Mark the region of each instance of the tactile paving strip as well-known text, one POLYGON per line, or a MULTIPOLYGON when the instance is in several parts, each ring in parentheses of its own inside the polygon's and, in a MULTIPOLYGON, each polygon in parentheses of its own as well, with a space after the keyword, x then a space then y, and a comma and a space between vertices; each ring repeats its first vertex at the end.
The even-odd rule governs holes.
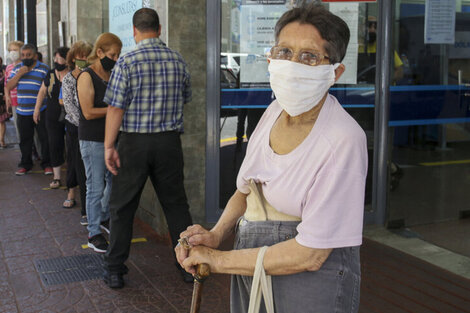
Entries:
POLYGON ((47 286, 78 282, 103 278, 103 259, 101 255, 93 254, 83 254, 81 255, 69 256, 35 261, 35 265, 43 283, 47 286))

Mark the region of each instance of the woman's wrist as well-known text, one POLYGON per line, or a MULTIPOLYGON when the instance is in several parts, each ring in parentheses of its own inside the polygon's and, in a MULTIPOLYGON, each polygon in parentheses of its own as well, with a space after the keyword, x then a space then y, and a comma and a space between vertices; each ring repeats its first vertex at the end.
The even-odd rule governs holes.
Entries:
POLYGON ((210 232, 214 235, 216 242, 216 248, 218 248, 224 239, 225 235, 224 232, 215 226, 215 227, 210 230, 210 232))

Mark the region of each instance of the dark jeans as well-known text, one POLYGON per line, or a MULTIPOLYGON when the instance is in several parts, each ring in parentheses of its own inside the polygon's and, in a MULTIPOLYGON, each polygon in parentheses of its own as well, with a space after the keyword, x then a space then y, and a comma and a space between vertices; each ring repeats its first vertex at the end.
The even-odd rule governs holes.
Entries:
POLYGON ((61 166, 64 162, 64 151, 65 147, 64 142, 65 128, 65 124, 56 120, 48 119, 47 117, 46 122, 46 126, 48 137, 49 146, 50 154, 50 161, 52 167, 56 167, 61 166))
POLYGON ((121 133, 117 148, 122 166, 118 171, 118 175, 113 177, 110 205, 110 243, 105 256, 105 262, 108 272, 122 272, 124 268, 124 262, 128 259, 132 236, 133 222, 141 194, 148 177, 150 178, 161 205, 167 221, 173 246, 177 244, 180 233, 193 223, 189 211, 189 207, 184 187, 183 162, 183 156, 179 132, 165 132, 152 134, 121 133))
POLYGON ((41 145, 41 166, 43 169, 50 166, 49 149, 48 138, 47 131, 45 125, 45 111, 40 112, 40 120, 38 124, 35 124, 33 120, 33 115, 29 116, 17 114, 17 124, 20 134, 20 140, 21 160, 18 166, 30 170, 33 166, 32 155, 32 151, 34 139, 34 130, 36 129, 38 133, 39 138, 41 145))
POLYGON ((67 188, 73 188, 78 185, 80 190, 80 194, 81 212, 82 216, 86 214, 86 177, 85 170, 83 162, 80 151, 78 136, 78 127, 66 121, 67 132, 66 130, 67 161, 67 171, 66 184, 67 188))
MULTIPOLYGON (((360 266, 360 250, 359 246, 351 247, 335 248, 318 271, 309 271, 288 275, 272 276, 272 287, 275 313, 295 313, 316 312, 327 313, 331 312, 340 313, 357 313, 359 308, 361 275, 360 266)), ((296 237, 298 222, 282 221, 260 221, 252 222, 242 219, 235 237, 235 250, 271 246, 296 237)), ((231 297, 230 301, 231 313, 242 313, 248 311, 253 276, 232 275, 231 284, 231 297)), ((266 312, 263 300, 259 312, 262 313, 266 312)))

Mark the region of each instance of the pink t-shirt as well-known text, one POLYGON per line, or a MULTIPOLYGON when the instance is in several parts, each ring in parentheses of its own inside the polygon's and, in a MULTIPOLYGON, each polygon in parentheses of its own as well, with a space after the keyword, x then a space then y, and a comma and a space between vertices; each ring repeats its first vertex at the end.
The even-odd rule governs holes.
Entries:
MULTIPOLYGON (((12 106, 16 106, 18 105, 17 98, 17 90, 16 88, 10 91, 11 104, 12 106)), ((6 86, 8 77, 9 77, 12 71, 15 66, 16 65, 12 63, 7 66, 5 70, 6 73, 4 81, 4 85, 6 86)))
POLYGON ((250 179, 262 184, 263 193, 267 201, 280 212, 299 217, 301 221, 297 228, 298 234, 295 238, 299 244, 313 248, 335 248, 361 245, 362 241, 365 185, 367 170, 367 147, 365 133, 352 117, 345 111, 334 96, 329 94, 311 131, 301 144, 288 154, 282 155, 276 154, 269 145, 269 137, 272 127, 282 111, 282 109, 276 100, 269 106, 259 122, 249 141, 246 155, 237 178, 237 189, 245 194, 249 193, 248 183, 250 179))

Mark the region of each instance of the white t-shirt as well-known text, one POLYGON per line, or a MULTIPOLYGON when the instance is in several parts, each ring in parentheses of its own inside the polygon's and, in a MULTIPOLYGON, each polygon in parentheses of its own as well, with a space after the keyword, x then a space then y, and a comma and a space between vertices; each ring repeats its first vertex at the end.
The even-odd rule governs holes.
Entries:
POLYGON ((248 187, 250 179, 262 185, 263 194, 268 202, 280 212, 300 217, 301 221, 297 228, 298 234, 295 238, 299 244, 313 248, 335 248, 361 245, 362 241, 365 183, 367 171, 367 147, 365 133, 352 117, 345 111, 334 96, 328 95, 315 124, 311 131, 301 144, 288 154, 278 155, 269 146, 269 137, 272 127, 282 111, 277 101, 272 102, 263 115, 249 141, 246 155, 237 178, 237 189, 246 194, 250 192, 248 187))

